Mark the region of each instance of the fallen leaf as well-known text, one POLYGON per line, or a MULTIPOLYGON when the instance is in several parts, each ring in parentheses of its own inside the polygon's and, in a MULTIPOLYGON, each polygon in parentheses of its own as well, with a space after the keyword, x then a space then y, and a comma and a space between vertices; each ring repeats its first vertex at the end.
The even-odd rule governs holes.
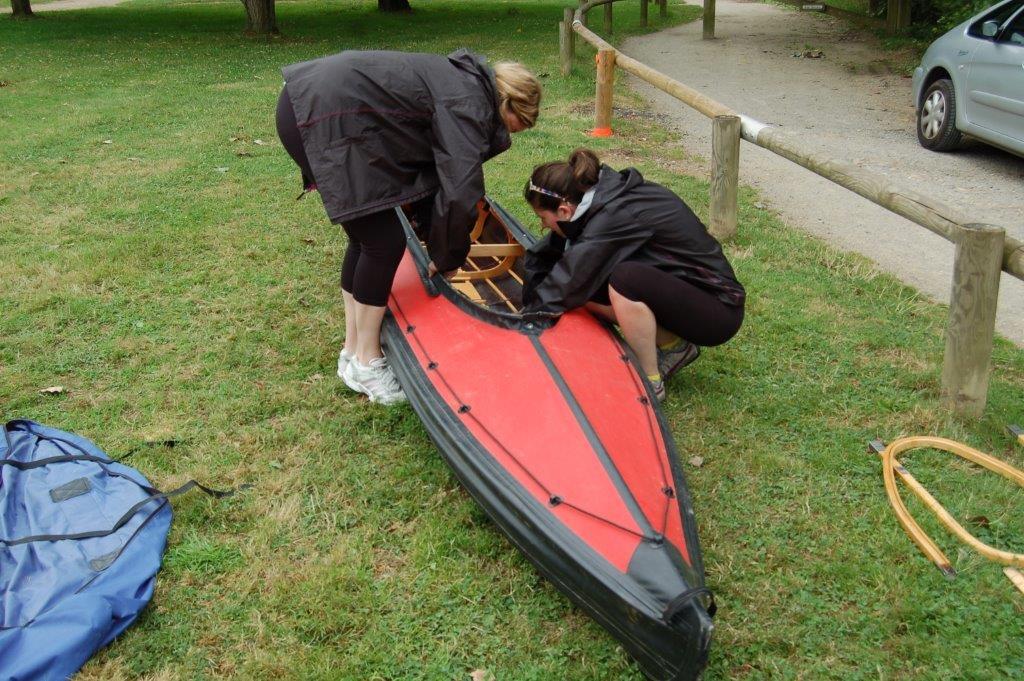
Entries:
POLYGON ((270 463, 269 461, 269 466, 274 469, 279 470, 283 469, 283 465, 278 461, 271 461, 270 463))
POLYGON ((241 157, 251 157, 254 155, 250 152, 245 150, 241 150, 243 151, 236 152, 236 156, 241 157))
POLYGON ((253 142, 254 144, 259 145, 265 145, 265 143, 263 140, 259 139, 255 139, 253 142))
POLYGON ((214 170, 221 173, 226 173, 229 169, 229 167, 216 167, 214 170))
POLYGON ((10 81, 0 80, 0 87, 7 87, 10 85, 10 81))
POLYGON ((470 675, 472 681, 493 681, 494 677, 491 673, 485 670, 474 670, 470 675))
POLYGON ((314 245, 316 244, 316 240, 314 238, 310 237, 306 237, 302 238, 302 242, 309 244, 314 245))
POLYGON ((113 141, 108 139, 109 140, 104 140, 103 139, 102 144, 108 144, 106 145, 113 144, 113 141))
POLYGON ((699 456, 695 456, 688 459, 688 463, 693 466, 699 468, 704 464, 704 458, 699 456))
POLYGON ((53 386, 40 390, 40 394, 52 395, 63 394, 65 391, 65 387, 57 385, 59 386, 53 386))

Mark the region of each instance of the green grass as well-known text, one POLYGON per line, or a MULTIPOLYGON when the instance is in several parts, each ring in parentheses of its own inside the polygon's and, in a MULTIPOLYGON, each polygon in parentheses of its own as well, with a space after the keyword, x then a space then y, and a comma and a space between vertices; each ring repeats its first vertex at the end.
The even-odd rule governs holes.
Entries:
MULTIPOLYGON (((490 192, 526 221, 519 190, 532 165, 589 143, 613 165, 636 165, 706 213, 707 179, 684 174, 706 150, 689 148, 644 116, 617 117, 612 140, 591 141, 592 60, 582 49, 576 75, 558 76, 556 26, 563 2, 414 1, 413 16, 379 16, 373 2, 281 2, 277 9, 284 38, 263 44, 243 38, 240 3, 172 5, 144 0, 117 8, 50 15, 32 22, 0 22, 0 328, 0 418, 29 417, 91 437, 114 455, 149 441, 180 440, 178 447, 143 447, 132 461, 165 489, 194 476, 217 487, 254 483, 244 494, 217 502, 195 494, 174 501, 176 518, 154 600, 138 624, 88 664, 81 678, 464 678, 486 669, 498 679, 636 679, 640 674, 614 641, 536 574, 460 488, 409 408, 380 409, 348 393, 332 374, 344 327, 336 278, 345 242, 314 196, 298 202, 299 175, 275 139, 273 116, 282 65, 348 48, 392 48, 442 52, 466 45, 497 59, 520 59, 545 77, 546 95, 541 123, 487 167, 490 192), (64 385, 64 395, 40 395, 50 385, 64 385)), ((1021 466, 1024 454, 999 432, 1007 421, 1023 421, 1024 353, 1002 341, 996 345, 988 412, 979 424, 946 417, 937 400, 946 311, 866 264, 785 227, 742 192, 740 237, 727 250, 750 293, 747 322, 738 337, 671 381, 666 411, 684 459, 700 454, 704 466, 687 468, 711 585, 719 599, 718 629, 707 678, 989 678, 1011 676, 1024 667, 1024 601, 996 567, 961 549, 929 520, 925 522, 961 572, 951 583, 925 561, 898 526, 885 500, 878 461, 863 453, 867 439, 927 432, 960 439, 1021 466)), ((917 453, 907 464, 961 520, 986 515, 985 537, 1020 551, 1024 546, 1020 491, 972 467, 917 453)), ((616 5, 617 32, 637 32, 637 5, 616 5)), ((693 18, 697 10, 672 7, 673 21, 693 18)), ((618 105, 636 110, 638 100, 621 89, 618 105)))

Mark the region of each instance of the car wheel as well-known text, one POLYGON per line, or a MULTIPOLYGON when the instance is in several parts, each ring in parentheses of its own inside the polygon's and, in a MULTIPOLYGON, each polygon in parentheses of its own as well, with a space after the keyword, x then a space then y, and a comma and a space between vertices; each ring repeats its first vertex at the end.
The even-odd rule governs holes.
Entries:
POLYGON ((953 150, 959 145, 962 135, 956 127, 956 97, 951 80, 941 79, 931 85, 925 93, 917 114, 917 132, 919 143, 925 148, 940 152, 953 150))

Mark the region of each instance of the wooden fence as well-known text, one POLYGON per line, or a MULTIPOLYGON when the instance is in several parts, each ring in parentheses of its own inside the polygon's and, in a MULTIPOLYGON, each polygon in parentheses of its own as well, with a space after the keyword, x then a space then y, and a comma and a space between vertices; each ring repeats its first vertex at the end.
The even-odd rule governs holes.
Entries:
MULTIPOLYGON (((708 229, 719 239, 729 239, 736 231, 740 138, 771 151, 853 192, 946 238, 956 245, 949 317, 942 375, 942 401, 959 413, 980 418, 986 405, 1000 275, 1002 270, 1024 281, 1024 243, 1006 235, 1002 227, 975 222, 940 202, 845 161, 807 150, 799 139, 743 115, 618 51, 585 25, 588 11, 603 4, 605 31, 612 31, 612 3, 622 0, 581 0, 578 9, 566 8, 560 27, 561 66, 564 75, 572 70, 576 34, 597 50, 595 136, 611 136, 613 86, 616 67, 641 79, 712 119, 711 188, 708 229)), ((641 18, 646 24, 648 0, 641 0, 641 18)), ((713 11, 714 0, 705 0, 705 11, 713 11)), ((665 0, 656 0, 664 8, 665 0)))

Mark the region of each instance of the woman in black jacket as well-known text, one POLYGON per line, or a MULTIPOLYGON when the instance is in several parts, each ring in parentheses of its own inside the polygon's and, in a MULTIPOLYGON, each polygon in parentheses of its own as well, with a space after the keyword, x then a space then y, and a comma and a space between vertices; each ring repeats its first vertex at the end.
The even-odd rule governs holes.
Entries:
POLYGON ((634 352, 660 400, 665 396, 664 380, 697 358, 700 346, 720 345, 736 335, 744 316, 745 292, 720 246, 681 198, 662 186, 646 181, 633 167, 620 172, 602 164, 590 150, 577 149, 566 162, 549 163, 536 167, 523 195, 550 233, 527 252, 524 300, 527 311, 544 311, 556 314, 582 306, 619 325, 622 334, 634 352))
POLYGON ((277 125, 282 143, 302 171, 305 191, 318 190, 331 221, 342 225, 349 239, 341 276, 346 322, 346 339, 338 361, 338 373, 353 390, 367 394, 373 402, 392 403, 405 398, 380 348, 380 328, 394 276, 405 249, 405 236, 393 208, 416 203, 433 271, 449 272, 460 268, 470 248, 469 231, 475 221, 476 204, 484 195, 483 162, 510 147, 510 134, 534 126, 539 110, 540 86, 536 78, 520 64, 498 63, 491 69, 482 58, 464 49, 447 56, 382 51, 366 52, 351 51, 283 68, 286 83, 278 102, 277 125))

